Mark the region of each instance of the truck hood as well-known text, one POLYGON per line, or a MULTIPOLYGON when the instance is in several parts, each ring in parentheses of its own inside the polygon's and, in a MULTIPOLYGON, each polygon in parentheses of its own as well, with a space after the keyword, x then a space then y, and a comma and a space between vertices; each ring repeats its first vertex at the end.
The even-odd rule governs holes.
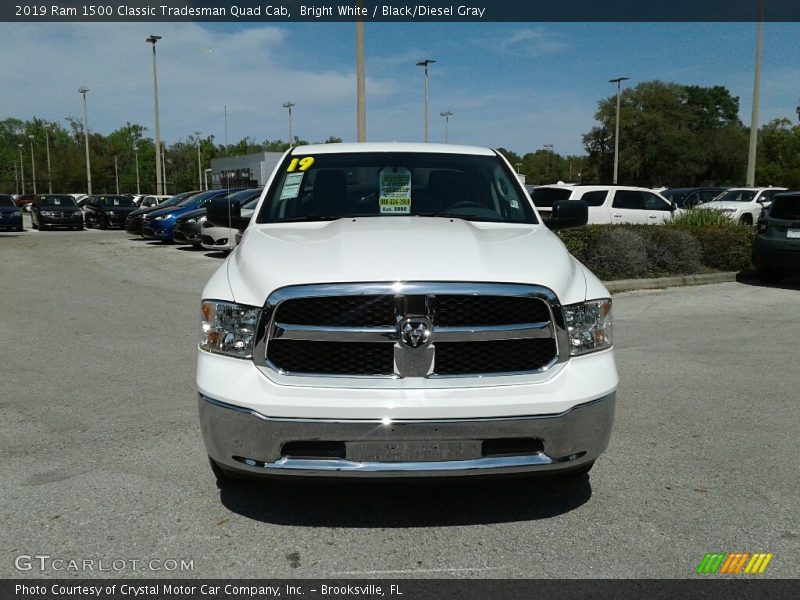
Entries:
MULTIPOLYGON (((586 279, 583 268, 568 252, 560 240, 545 227, 521 224, 471 222, 459 219, 416 217, 371 217, 339 219, 335 221, 285 224, 253 224, 246 231, 240 244, 226 261, 228 285, 234 301, 244 304, 262 306, 272 291, 285 286, 320 283, 419 281, 502 282, 544 285, 555 292, 563 305, 586 300, 586 279)), ((220 298, 219 277, 212 277, 203 296, 220 298)))

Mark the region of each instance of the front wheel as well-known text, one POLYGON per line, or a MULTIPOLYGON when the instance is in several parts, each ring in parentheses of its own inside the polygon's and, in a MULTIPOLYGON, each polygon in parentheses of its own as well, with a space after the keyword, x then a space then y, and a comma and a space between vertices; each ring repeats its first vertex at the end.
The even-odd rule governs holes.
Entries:
POLYGON ((752 227, 753 223, 753 219, 751 215, 749 214, 745 214, 740 217, 740 222, 743 226, 752 227))
POLYGON ((103 230, 107 230, 109 227, 109 223, 107 217, 101 217, 100 222, 100 229, 103 230))

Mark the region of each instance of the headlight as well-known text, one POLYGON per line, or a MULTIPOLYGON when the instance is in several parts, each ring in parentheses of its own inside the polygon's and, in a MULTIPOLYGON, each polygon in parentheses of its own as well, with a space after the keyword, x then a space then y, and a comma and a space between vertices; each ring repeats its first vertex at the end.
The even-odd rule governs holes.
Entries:
POLYGON ((206 218, 205 216, 201 216, 201 217, 187 219, 185 223, 201 223, 205 222, 206 218))
POLYGON ((204 300, 202 304, 202 314, 200 342, 200 348, 207 351, 239 358, 251 358, 254 343, 256 328, 261 308, 220 301, 204 300))
POLYGON ((110 216, 114 216, 115 214, 115 212, 110 210, 105 212, 107 213, 106 214, 110 216))
POLYGON ((152 220, 159 221, 171 218, 173 216, 170 212, 170 214, 162 215, 154 217, 154 219, 152 220))
POLYGON ((611 313, 612 303, 611 299, 600 299, 563 307, 565 322, 568 331, 570 348, 570 355, 575 356, 606 349, 612 347, 612 317, 611 313))

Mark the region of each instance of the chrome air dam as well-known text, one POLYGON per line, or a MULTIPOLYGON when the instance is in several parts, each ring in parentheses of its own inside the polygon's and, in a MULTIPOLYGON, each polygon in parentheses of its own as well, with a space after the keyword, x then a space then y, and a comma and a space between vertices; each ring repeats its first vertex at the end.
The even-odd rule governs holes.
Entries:
POLYGON ((199 408, 202 433, 209 456, 225 471, 249 476, 271 475, 361 477, 403 477, 480 475, 531 472, 556 472, 580 467, 597 458, 608 446, 615 409, 615 392, 601 398, 579 405, 559 414, 500 418, 380 421, 271 418, 250 409, 230 405, 199 394, 199 408), (321 448, 318 456, 298 455, 297 448, 321 448), (397 447, 411 450, 400 454, 392 453, 397 447), (410 458, 415 452, 427 456, 410 458))

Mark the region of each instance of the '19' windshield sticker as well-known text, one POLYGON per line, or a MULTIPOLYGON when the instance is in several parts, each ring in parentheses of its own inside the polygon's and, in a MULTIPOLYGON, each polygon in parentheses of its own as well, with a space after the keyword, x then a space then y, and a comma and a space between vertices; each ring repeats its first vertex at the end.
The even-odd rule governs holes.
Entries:
POLYGON ((380 183, 379 205, 381 214, 410 214, 411 206, 411 173, 408 169, 401 167, 388 168, 388 167, 381 170, 379 179, 380 183))
POLYGON ((290 173, 286 175, 283 187, 280 196, 280 200, 293 199, 297 198, 300 192, 302 181, 304 176, 304 172, 299 172, 295 173, 290 173))
POLYGON ((293 158, 288 167, 287 168, 287 172, 291 173, 297 170, 302 171, 306 171, 312 166, 315 161, 314 157, 310 156, 307 156, 302 158, 293 158))

